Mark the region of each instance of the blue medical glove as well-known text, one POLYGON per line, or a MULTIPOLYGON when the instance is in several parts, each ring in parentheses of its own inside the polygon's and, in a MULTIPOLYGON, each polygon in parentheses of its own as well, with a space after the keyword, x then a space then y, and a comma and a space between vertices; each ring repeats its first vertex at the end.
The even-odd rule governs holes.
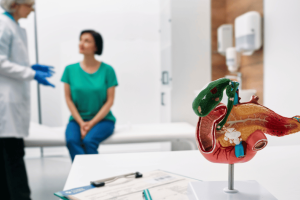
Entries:
POLYGON ((47 77, 51 77, 55 72, 53 71, 54 67, 50 66, 36 64, 31 67, 31 68, 36 71, 40 71, 45 72, 47 73, 47 77))
POLYGON ((40 84, 42 84, 48 86, 55 87, 53 84, 49 83, 47 79, 46 78, 48 77, 48 73, 47 72, 37 71, 36 72, 36 73, 34 77, 35 80, 40 84))

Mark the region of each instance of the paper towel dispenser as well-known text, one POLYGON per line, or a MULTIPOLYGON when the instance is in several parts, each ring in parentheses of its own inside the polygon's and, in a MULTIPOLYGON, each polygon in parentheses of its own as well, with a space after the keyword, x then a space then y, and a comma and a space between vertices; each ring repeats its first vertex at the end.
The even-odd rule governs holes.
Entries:
POLYGON ((261 48, 262 44, 262 21, 261 17, 259 13, 255 11, 250 11, 240 16, 235 19, 235 40, 236 50, 243 53, 243 55, 252 55, 254 51, 255 51, 261 48))

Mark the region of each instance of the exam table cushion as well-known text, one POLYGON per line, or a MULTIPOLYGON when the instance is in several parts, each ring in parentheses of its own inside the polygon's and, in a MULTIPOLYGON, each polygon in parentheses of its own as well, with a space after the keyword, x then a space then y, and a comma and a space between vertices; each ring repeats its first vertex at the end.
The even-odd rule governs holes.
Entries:
MULTIPOLYGON (((113 135, 103 142, 105 144, 114 144, 131 143, 154 142, 172 141, 173 140, 183 139, 193 141, 195 140, 195 127, 187 123, 181 122, 176 123, 171 123, 151 124, 129 125, 120 125, 116 124, 116 127, 113 135)), ((61 146, 65 146, 65 127, 50 127, 31 122, 30 126, 29 135, 25 140, 25 145, 28 147, 61 146)))

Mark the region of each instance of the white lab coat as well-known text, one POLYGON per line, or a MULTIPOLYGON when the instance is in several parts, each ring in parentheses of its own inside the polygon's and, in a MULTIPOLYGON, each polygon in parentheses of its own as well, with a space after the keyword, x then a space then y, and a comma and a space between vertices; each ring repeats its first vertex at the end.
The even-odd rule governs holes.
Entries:
POLYGON ((7 16, 0 14, 0 137, 11 137, 22 138, 28 136, 30 117, 30 80, 34 79, 35 71, 30 68, 30 66, 27 45, 27 38, 25 29, 21 28, 17 23, 7 16))

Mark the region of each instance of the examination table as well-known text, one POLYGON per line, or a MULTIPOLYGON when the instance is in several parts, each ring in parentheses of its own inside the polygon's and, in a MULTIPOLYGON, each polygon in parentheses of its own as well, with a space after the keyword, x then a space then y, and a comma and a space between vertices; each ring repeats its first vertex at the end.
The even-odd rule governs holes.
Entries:
MULTIPOLYGON (((113 135, 100 144, 116 144, 139 143, 162 142, 171 142, 172 147, 172 151, 189 150, 196 150, 197 148, 195 141, 195 127, 187 123, 181 122, 175 123, 166 123, 150 124, 128 125, 120 125, 116 124, 116 127, 113 135)), ((40 147, 42 156, 43 156, 43 147, 52 147, 65 146, 65 127, 49 127, 44 125, 40 125, 32 122, 30 125, 29 136, 24 139, 26 147, 40 147)))

